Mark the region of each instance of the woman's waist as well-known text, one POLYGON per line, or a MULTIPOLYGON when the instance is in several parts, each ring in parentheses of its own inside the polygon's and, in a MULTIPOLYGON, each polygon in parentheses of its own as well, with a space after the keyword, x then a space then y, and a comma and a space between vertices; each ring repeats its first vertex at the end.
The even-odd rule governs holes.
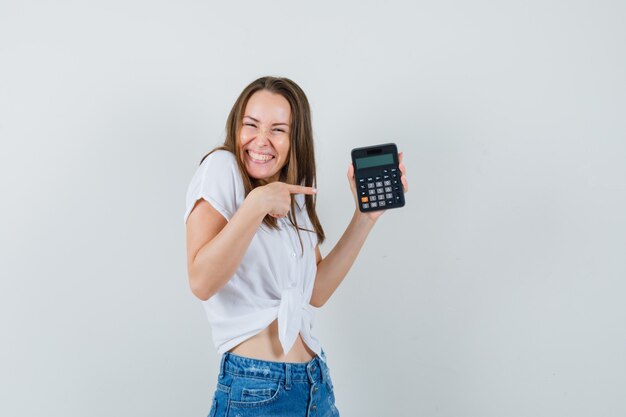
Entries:
POLYGON ((233 348, 229 350, 232 353, 241 356, 262 360, 277 362, 282 362, 303 363, 308 362, 317 356, 315 352, 309 348, 303 340, 300 334, 298 334, 292 348, 285 354, 281 345, 278 333, 278 321, 274 320, 269 326, 257 334, 245 340, 233 348))

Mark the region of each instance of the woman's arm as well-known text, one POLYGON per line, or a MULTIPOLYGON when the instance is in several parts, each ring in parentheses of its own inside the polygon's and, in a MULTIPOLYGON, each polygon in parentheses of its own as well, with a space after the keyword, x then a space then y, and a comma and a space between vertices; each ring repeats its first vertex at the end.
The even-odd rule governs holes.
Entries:
MULTIPOLYGON (((358 208, 357 196, 353 165, 349 164, 347 176, 349 184, 354 197, 356 208, 351 221, 343 235, 328 255, 323 260, 318 246, 316 246, 317 272, 310 304, 316 307, 322 307, 332 295, 348 273, 363 245, 370 231, 380 216, 385 212, 384 210, 362 213, 358 208)), ((401 181, 405 193, 408 192, 408 182, 406 178, 406 169, 403 163, 403 152, 398 153, 399 161, 399 167, 401 174, 401 181)))
POLYGON ((280 182, 276 182, 258 187, 251 191, 228 222, 211 204, 202 199, 191 212, 187 221, 187 258, 189 283, 193 294, 205 301, 220 290, 233 276, 240 264, 253 238, 266 215, 269 214, 275 217, 284 217, 290 209, 291 195, 297 193, 312 194, 316 192, 313 188, 293 185, 280 182))
POLYGON ((322 259, 318 244, 316 247, 316 256, 318 261, 316 277, 310 304, 316 307, 320 307, 325 304, 340 284, 353 264, 365 241, 370 231, 376 222, 376 219, 372 219, 357 210, 354 214, 350 223, 343 235, 328 255, 322 259))
POLYGON ((200 200, 190 214, 187 222, 188 274, 190 287, 193 294, 203 301, 207 300, 227 283, 234 274, 266 213, 249 199, 245 199, 243 203, 233 216, 229 222, 209 203, 204 200, 200 200))

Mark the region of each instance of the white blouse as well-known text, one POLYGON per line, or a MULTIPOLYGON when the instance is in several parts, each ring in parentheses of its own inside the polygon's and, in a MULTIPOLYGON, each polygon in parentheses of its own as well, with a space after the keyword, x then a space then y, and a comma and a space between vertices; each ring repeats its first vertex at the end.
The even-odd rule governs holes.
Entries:
MULTIPOLYGON (((262 223, 254 236, 236 272, 223 288, 203 303, 212 331, 213 340, 218 352, 222 354, 247 339, 259 333, 278 317, 279 340, 286 355, 290 351, 299 333, 306 344, 321 357, 321 347, 319 342, 311 333, 316 307, 309 305, 317 269, 315 253, 318 238, 314 232, 300 231, 304 248, 302 253, 297 233, 287 218, 279 218, 278 223, 280 230, 272 230, 262 223)), ((202 198, 209 202, 228 222, 244 200, 244 187, 234 154, 224 150, 217 150, 204 159, 192 178, 186 193, 186 211, 184 217, 185 224, 196 201, 202 198)), ((314 230, 304 206, 304 194, 295 194, 298 225, 302 228, 314 230)))

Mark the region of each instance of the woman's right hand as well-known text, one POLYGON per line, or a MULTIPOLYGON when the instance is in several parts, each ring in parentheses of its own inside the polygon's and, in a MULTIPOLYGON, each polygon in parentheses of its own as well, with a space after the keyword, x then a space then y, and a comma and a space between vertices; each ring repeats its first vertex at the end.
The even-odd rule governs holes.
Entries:
POLYGON ((257 187, 251 191, 248 197, 252 197, 253 201, 257 204, 264 213, 276 218, 285 217, 291 208, 291 194, 308 194, 312 195, 317 193, 316 188, 290 184, 282 182, 276 181, 266 185, 257 187))

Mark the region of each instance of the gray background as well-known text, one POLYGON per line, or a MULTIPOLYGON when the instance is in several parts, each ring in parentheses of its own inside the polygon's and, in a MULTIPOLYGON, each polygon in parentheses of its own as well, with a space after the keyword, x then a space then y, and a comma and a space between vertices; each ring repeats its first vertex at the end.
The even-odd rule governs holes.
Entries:
POLYGON ((319 173, 319 215, 329 237, 321 252, 326 255, 344 232, 354 207, 345 176, 351 148, 394 140, 405 153, 410 188, 405 209, 388 211, 379 221, 344 283, 317 317, 316 332, 328 354, 342 416, 626 416, 626 283, 626 59, 626 7, 622 1, 416 2, 265 2, 138 1, 40 2, 3 0, 0 4, 0 190, 2 194, 0 246, 0 416, 206 416, 216 378, 218 359, 201 305, 188 288, 185 260, 184 193, 202 155, 222 140, 226 116, 239 92, 252 80, 266 74, 288 76, 303 86, 312 104, 319 173))

